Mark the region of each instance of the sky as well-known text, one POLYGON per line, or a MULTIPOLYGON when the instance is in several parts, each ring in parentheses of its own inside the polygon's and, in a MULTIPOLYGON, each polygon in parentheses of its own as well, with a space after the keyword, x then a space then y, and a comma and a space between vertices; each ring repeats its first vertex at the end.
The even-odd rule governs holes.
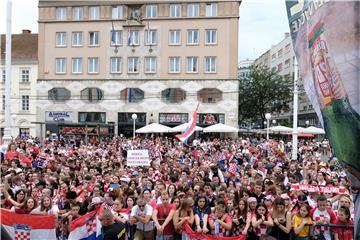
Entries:
MULTIPOLYGON (((255 59, 268 50, 271 46, 280 42, 284 37, 284 33, 289 31, 285 7, 285 0, 243 0, 240 7, 239 32, 239 60, 251 59, 255 59)), ((34 33, 38 33, 37 17, 38 19, 38 10, 37 8, 38 0, 12 0, 12 33, 21 33, 21 29, 29 29, 34 33)), ((7 0, 0 0, 0 33, 3 34, 6 32, 6 4, 7 0)))

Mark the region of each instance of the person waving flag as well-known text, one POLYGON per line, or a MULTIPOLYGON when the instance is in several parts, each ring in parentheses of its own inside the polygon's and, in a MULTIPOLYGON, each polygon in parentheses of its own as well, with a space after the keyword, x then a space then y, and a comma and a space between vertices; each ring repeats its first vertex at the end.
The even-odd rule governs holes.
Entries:
POLYGON ((182 142, 186 144, 187 144, 187 142, 190 137, 195 131, 197 116, 197 112, 199 105, 200 104, 198 104, 196 109, 193 114, 192 119, 191 117, 189 124, 188 122, 188 126, 185 131, 185 132, 181 134, 177 134, 176 137, 182 142))

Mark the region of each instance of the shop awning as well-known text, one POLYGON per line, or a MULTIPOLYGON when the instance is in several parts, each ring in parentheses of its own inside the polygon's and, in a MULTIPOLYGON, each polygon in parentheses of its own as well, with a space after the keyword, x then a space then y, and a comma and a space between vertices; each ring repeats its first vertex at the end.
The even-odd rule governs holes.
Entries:
POLYGON ((135 132, 138 133, 167 133, 172 128, 156 123, 152 123, 150 124, 145 126, 141 128, 136 130, 135 132))
MULTIPOLYGON (((185 132, 185 131, 187 128, 189 124, 190 123, 184 123, 182 124, 177 126, 170 129, 169 132, 185 132)), ((204 129, 200 127, 198 127, 200 126, 195 126, 195 131, 201 131, 204 129)))
POLYGON ((227 133, 238 132, 238 128, 237 128, 220 123, 204 128, 203 131, 204 132, 206 132, 211 133, 209 132, 218 133, 227 133))

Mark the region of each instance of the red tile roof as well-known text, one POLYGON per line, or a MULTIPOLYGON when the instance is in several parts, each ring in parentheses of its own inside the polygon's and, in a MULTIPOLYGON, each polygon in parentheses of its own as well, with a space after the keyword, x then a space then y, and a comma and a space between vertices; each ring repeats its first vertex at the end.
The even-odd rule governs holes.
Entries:
MULTIPOLYGON (((39 62, 38 61, 38 34, 33 34, 28 33, 24 34, 13 34, 12 37, 12 64, 35 63, 39 62)), ((4 65, 5 63, 5 52, 6 46, 5 42, 6 36, 3 34, 1 34, 1 64, 4 65)))

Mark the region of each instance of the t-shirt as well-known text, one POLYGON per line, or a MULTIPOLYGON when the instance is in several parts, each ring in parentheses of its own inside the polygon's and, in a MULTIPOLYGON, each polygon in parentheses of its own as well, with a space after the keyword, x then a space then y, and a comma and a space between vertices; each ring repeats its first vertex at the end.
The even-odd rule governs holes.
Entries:
MULTIPOLYGON (((353 236, 353 231, 354 229, 350 227, 345 228, 337 227, 338 228, 333 228, 332 230, 334 234, 337 233, 338 235, 338 239, 341 240, 347 240, 354 239, 353 236)), ((337 218, 334 222, 334 224, 343 225, 353 225, 354 223, 351 219, 349 223, 347 223, 343 222, 338 219, 337 218)))
MULTIPOLYGON (((300 237, 309 237, 310 235, 310 226, 304 226, 302 230, 301 230, 297 236, 300 237)), ((300 226, 303 218, 296 215, 293 218, 293 228, 296 228, 300 226)), ((308 217, 306 218, 309 224, 312 224, 313 222, 311 218, 312 217, 308 217)))
MULTIPOLYGON (((214 214, 213 213, 210 217, 213 219, 214 223, 214 225, 218 224, 218 227, 215 227, 214 231, 213 229, 213 234, 219 237, 224 237, 229 235, 226 229, 222 227, 219 223, 216 223, 217 216, 214 214)), ((232 222, 232 218, 227 214, 227 215, 224 220, 225 223, 230 223, 232 222)))
MULTIPOLYGON (((143 211, 140 209, 138 205, 137 205, 132 208, 130 216, 132 217, 135 216, 139 216, 143 217, 151 215, 152 217, 153 209, 150 205, 146 204, 143 211)), ((150 231, 154 229, 154 225, 153 221, 150 220, 147 224, 144 224, 139 221, 136 222, 137 229, 139 230, 146 231, 150 231)))
POLYGON ((126 238, 126 225, 121 222, 117 222, 113 224, 104 228, 104 235, 103 240, 125 240, 126 238))
MULTIPOLYGON (((157 204, 156 207, 158 214, 157 213, 158 220, 160 224, 163 224, 168 215, 170 214, 171 210, 174 210, 175 212, 176 208, 175 205, 171 204, 169 204, 165 210, 164 206, 161 204, 157 204)), ((173 221, 170 221, 165 227, 163 233, 163 235, 172 235, 174 232, 174 228, 173 221)))
MULTIPOLYGON (((334 213, 330 210, 327 210, 321 211, 317 208, 311 212, 312 219, 316 222, 320 220, 321 219, 327 219, 327 222, 330 223, 334 221, 335 217, 334 213)), ((328 227, 316 227, 314 232, 316 233, 314 234, 319 234, 319 233, 323 234, 326 240, 331 240, 331 237, 330 232, 328 227)))

